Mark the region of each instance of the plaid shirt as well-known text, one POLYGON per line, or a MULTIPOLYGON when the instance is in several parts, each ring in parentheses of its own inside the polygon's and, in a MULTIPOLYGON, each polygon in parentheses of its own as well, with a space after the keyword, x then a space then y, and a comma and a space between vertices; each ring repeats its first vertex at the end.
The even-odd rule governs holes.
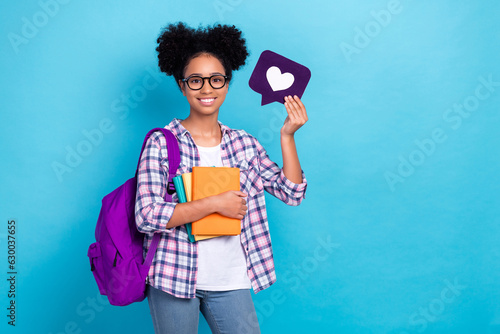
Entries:
MULTIPOLYGON (((167 229, 166 225, 171 217, 178 200, 175 193, 171 203, 164 201, 168 172, 168 158, 166 140, 161 133, 155 132, 148 140, 140 160, 136 198, 135 213, 137 227, 140 232, 146 233, 144 244, 145 255, 152 239, 153 233, 163 232, 155 256, 148 274, 148 284, 180 298, 194 298, 196 288, 198 249, 198 244, 189 242, 185 225, 167 229)), ((264 190, 281 200, 288 205, 299 205, 304 197, 307 183, 302 171, 303 184, 296 184, 287 179, 278 165, 270 160, 265 150, 255 138, 242 130, 233 130, 219 122, 222 131, 221 150, 223 166, 240 167, 240 182, 241 190, 249 195, 246 197, 248 210, 242 222, 241 242, 247 258, 247 273, 255 293, 267 288, 276 281, 272 249, 266 210, 264 190)), ((180 123, 180 119, 174 119, 167 127, 178 139, 181 161, 176 175, 191 172, 192 166, 199 166, 200 158, 196 145, 190 134, 180 123)))

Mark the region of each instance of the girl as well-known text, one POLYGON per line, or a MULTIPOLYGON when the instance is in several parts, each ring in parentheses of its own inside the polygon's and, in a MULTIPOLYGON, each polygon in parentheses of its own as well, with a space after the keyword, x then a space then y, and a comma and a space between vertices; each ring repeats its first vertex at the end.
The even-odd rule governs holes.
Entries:
POLYGON ((148 275, 148 301, 156 333, 197 333, 199 312, 203 314, 213 333, 261 333, 250 293, 250 287, 256 293, 272 285, 276 280, 264 195, 265 190, 289 205, 299 205, 305 195, 306 179, 301 169, 295 146, 294 134, 307 120, 306 109, 297 96, 284 98, 288 115, 281 130, 281 142, 283 161, 282 169, 270 160, 265 150, 255 138, 242 130, 234 130, 218 121, 219 110, 225 99, 233 71, 244 65, 248 53, 240 31, 233 26, 219 25, 195 30, 180 23, 167 26, 158 39, 158 58, 161 71, 173 76, 190 106, 189 116, 185 120, 173 119, 166 127, 178 138, 181 160, 177 175, 190 172, 193 166, 223 166, 240 168, 240 191, 232 191, 186 203, 168 203, 164 201, 168 171, 168 155, 165 137, 155 132, 148 140, 140 161, 135 213, 138 230, 146 234, 144 246, 146 253, 154 233, 163 233, 148 275), (184 224, 200 219, 214 212, 241 220, 241 236, 222 236, 190 244, 184 224))

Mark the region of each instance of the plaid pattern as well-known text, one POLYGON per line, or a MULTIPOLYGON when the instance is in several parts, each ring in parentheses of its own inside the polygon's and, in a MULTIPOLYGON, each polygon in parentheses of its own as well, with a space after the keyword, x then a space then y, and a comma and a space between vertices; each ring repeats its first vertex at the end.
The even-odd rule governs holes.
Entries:
MULTIPOLYGON (((163 135, 156 132, 148 140, 140 160, 135 210, 136 223, 139 231, 146 233, 144 245, 144 254, 146 254, 154 233, 163 232, 157 251, 148 275, 148 283, 154 287, 180 298, 195 298, 197 270, 197 243, 189 243, 185 225, 167 229, 166 226, 178 201, 175 193, 171 203, 164 202, 168 171, 168 159, 166 141, 163 135)), ((296 184, 287 179, 278 165, 270 160, 265 150, 255 138, 242 130, 233 130, 219 122, 222 132, 221 151, 223 166, 240 167, 240 179, 241 191, 248 193, 247 202, 248 211, 242 222, 241 242, 246 253, 248 273, 255 294, 272 285, 276 280, 265 202, 264 190, 289 205, 299 205, 304 197, 307 183, 303 172, 303 183, 296 184)), ((192 167, 201 164, 197 148, 190 134, 180 123, 180 119, 175 119, 166 127, 178 138, 181 160, 177 175, 190 172, 192 167)))

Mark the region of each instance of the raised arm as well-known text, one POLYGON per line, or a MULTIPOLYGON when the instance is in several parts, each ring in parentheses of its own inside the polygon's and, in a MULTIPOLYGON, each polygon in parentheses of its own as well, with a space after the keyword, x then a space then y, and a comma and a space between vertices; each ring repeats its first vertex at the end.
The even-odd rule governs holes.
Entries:
POLYGON ((308 119, 305 107, 298 96, 292 96, 285 97, 285 105, 288 115, 281 130, 281 144, 283 160, 283 171, 287 179, 297 184, 302 183, 302 172, 296 148, 294 135, 296 131, 306 123, 308 119))
POLYGON ((299 205, 304 198, 307 185, 305 177, 300 164, 296 148, 294 134, 308 120, 306 110, 299 98, 296 96, 285 98, 285 105, 288 115, 281 130, 281 143, 283 159, 283 168, 281 168, 270 159, 266 151, 258 141, 255 141, 259 154, 259 169, 265 190, 285 203, 294 206, 299 205))

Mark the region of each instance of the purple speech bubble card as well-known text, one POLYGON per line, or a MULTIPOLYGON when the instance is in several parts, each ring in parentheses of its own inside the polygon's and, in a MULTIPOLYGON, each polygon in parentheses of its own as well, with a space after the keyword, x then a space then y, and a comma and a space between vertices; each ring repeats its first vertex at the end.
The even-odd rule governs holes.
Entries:
POLYGON ((290 95, 296 95, 301 98, 310 79, 311 73, 308 68, 274 52, 267 50, 261 54, 249 81, 249 85, 251 89, 262 95, 262 99, 261 106, 273 102, 277 102, 284 103, 284 97, 290 95))

